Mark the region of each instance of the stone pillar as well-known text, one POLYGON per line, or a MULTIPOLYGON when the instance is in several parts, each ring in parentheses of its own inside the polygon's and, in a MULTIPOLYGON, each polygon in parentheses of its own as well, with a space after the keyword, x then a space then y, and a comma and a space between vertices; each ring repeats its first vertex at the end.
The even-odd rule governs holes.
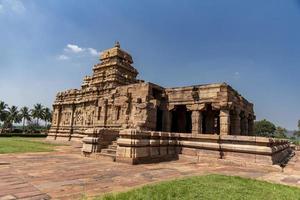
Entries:
POLYGON ((240 122, 241 126, 241 135, 243 135, 247 136, 248 134, 248 116, 245 112, 241 112, 241 116, 240 114, 241 120, 241 124, 240 122))
POLYGON ((172 115, 171 111, 167 110, 164 110, 163 113, 163 119, 162 130, 165 132, 171 132, 172 115))
POLYGON ((234 135, 241 135, 241 119, 239 115, 239 112, 235 112, 231 117, 231 134, 234 135))
POLYGON ((105 99, 104 104, 104 115, 103 120, 103 124, 105 127, 107 123, 108 113, 108 101, 109 100, 105 99))
POLYGON ((248 135, 254 135, 254 121, 253 117, 250 117, 248 120, 248 135))
POLYGON ((60 126, 61 122, 62 108, 60 105, 58 108, 57 123, 57 125, 55 135, 55 140, 56 140, 60 126))
POLYGON ((220 135, 229 135, 230 133, 230 111, 228 110, 220 110, 220 135))
POLYGON ((248 126, 248 117, 246 116, 244 120, 244 130, 245 128, 244 133, 246 136, 249 135, 248 126))
POLYGON ((70 141, 73 133, 74 119, 75 107, 76 109, 75 104, 72 104, 71 116, 70 127, 71 125, 70 132, 69 139, 70 141))
POLYGON ((240 116, 240 120, 241 134, 239 135, 247 135, 248 132, 246 132, 246 122, 247 120, 244 112, 242 111, 241 110, 240 116))
POLYGON ((58 129, 62 124, 63 112, 62 114, 63 109, 61 105, 58 110, 57 125, 58 129))
POLYGON ((201 111, 197 110, 193 110, 195 111, 192 111, 192 134, 194 135, 201 134, 202 132, 202 115, 201 111))

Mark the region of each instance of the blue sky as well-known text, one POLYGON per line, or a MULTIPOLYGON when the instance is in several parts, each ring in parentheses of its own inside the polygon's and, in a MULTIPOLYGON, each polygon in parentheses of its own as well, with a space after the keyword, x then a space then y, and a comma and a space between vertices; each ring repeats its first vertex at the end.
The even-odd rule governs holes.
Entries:
POLYGON ((98 62, 97 53, 112 46, 117 39, 121 42, 121 47, 132 54, 135 66, 140 72, 139 78, 165 86, 180 86, 205 83, 226 82, 231 85, 250 101, 254 103, 257 119, 265 118, 289 129, 296 129, 297 121, 300 117, 300 25, 300 0, 253 0, 249 1, 233 0, 197 0, 193 1, 159 0, 146 1, 134 0, 90 0, 86 1, 72 0, 25 0, 0 0, 0 99, 11 105, 30 106, 37 102, 51 106, 57 92, 72 88, 79 88, 83 77, 91 74, 93 65, 98 62))

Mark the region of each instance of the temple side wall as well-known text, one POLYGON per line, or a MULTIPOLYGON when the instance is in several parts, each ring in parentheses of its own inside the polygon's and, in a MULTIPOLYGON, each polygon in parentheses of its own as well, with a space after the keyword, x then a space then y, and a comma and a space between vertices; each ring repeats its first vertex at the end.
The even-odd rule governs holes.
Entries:
POLYGON ((197 135, 174 133, 144 131, 140 131, 133 129, 128 129, 120 131, 118 140, 117 141, 118 146, 117 151, 116 160, 120 162, 125 162, 133 164, 148 163, 166 160, 178 159, 181 155, 192 156, 195 160, 208 159, 224 159, 239 162, 265 164, 275 164, 279 163, 287 157, 291 152, 289 142, 286 140, 273 139, 261 137, 247 136, 213 135, 205 135, 201 134, 197 135))
POLYGON ((88 94, 83 98, 81 95, 81 91, 77 96, 71 91, 65 93, 61 101, 58 99, 53 107, 53 119, 51 128, 48 134, 48 139, 69 140, 80 140, 86 136, 86 131, 95 128, 104 128, 114 130, 120 130, 126 128, 140 128, 146 130, 154 130, 156 125, 156 107, 159 102, 151 97, 151 87, 149 83, 140 83, 138 84, 134 84, 118 87, 114 90, 108 93, 101 95, 90 95, 92 98, 87 98, 88 94))

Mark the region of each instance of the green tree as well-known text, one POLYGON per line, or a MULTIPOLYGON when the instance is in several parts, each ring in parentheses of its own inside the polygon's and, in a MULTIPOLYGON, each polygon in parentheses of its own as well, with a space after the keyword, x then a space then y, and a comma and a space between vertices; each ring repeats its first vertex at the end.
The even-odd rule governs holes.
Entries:
POLYGON ((31 111, 31 115, 35 120, 36 118, 36 124, 39 125, 39 120, 44 118, 44 106, 43 108, 42 104, 38 103, 36 104, 35 104, 33 109, 31 111))
POLYGON ((298 131, 294 131, 293 136, 296 138, 300 137, 300 132, 298 131))
POLYGON ((274 137, 275 133, 276 127, 272 122, 268 121, 265 118, 264 120, 258 121, 257 120, 254 124, 254 129, 255 135, 260 136, 270 137, 274 137))
POLYGON ((25 106, 21 108, 20 111, 20 118, 21 116, 23 123, 23 124, 22 128, 24 133, 25 124, 26 120, 27 122, 31 121, 31 117, 29 108, 25 106))
POLYGON ((19 123, 23 120, 22 119, 19 113, 18 108, 17 106, 12 106, 8 108, 8 111, 7 118, 4 124, 5 124, 4 127, 6 128, 10 128, 10 131, 12 131, 13 125, 15 123, 19 123))
POLYGON ((278 128, 277 126, 275 132, 274 137, 279 138, 287 138, 287 131, 288 133, 287 129, 286 129, 282 127, 278 126, 278 128))
POLYGON ((51 122, 52 118, 52 114, 51 110, 47 107, 45 109, 44 107, 43 115, 43 119, 45 122, 45 126, 47 127, 48 126, 48 122, 51 122))
POLYGON ((0 122, 4 122, 6 120, 7 116, 7 108, 8 106, 5 102, 1 101, 0 102, 0 122))

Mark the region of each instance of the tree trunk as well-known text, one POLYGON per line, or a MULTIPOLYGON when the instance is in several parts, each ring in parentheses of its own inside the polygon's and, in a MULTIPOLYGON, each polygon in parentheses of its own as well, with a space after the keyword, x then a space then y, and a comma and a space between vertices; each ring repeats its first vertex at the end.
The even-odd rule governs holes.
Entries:
POLYGON ((24 134, 25 122, 25 118, 23 118, 23 132, 24 134))
POLYGON ((10 133, 12 133, 13 129, 13 123, 14 123, 13 121, 10 125, 10 133))

